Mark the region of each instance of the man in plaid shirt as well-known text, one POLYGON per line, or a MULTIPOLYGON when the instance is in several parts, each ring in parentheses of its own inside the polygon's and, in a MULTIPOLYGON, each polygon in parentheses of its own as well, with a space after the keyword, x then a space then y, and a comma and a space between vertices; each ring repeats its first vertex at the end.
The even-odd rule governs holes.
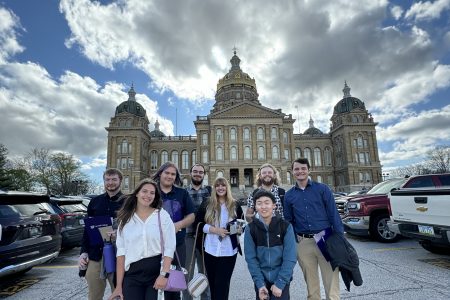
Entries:
POLYGON ((283 203, 285 191, 284 189, 278 186, 279 178, 278 173, 275 167, 269 163, 265 163, 260 167, 256 176, 256 183, 258 187, 248 196, 247 201, 246 220, 250 223, 253 217, 258 217, 255 212, 255 207, 253 199, 253 195, 260 190, 265 190, 271 192, 274 196, 276 201, 275 205, 277 205, 273 211, 273 215, 280 216, 278 217, 284 218, 283 211, 283 203))

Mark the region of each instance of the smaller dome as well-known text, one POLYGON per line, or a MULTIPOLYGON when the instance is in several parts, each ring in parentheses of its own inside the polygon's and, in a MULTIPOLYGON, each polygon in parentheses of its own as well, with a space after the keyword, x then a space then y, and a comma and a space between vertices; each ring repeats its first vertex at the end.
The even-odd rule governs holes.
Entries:
POLYGON ((138 103, 137 102, 135 98, 136 93, 134 90, 134 86, 132 85, 128 93, 129 97, 127 101, 122 102, 116 109, 115 116, 116 116, 121 113, 126 112, 140 117, 144 117, 146 116, 146 112, 144 108, 138 103))
POLYGON ((310 116, 309 124, 309 128, 303 133, 306 135, 321 135, 324 133, 321 130, 315 127, 314 126, 314 122, 312 118, 312 116, 310 116))
POLYGON ((349 112, 355 109, 361 109, 366 110, 364 102, 357 98, 350 95, 350 88, 345 81, 344 89, 343 90, 344 94, 344 98, 342 99, 335 105, 334 110, 334 114, 338 114, 345 113, 349 112))
POLYGON ((165 137, 165 134, 161 131, 159 129, 159 125, 160 125, 158 121, 159 120, 156 120, 155 125, 155 130, 151 131, 150 134, 151 137, 165 137))

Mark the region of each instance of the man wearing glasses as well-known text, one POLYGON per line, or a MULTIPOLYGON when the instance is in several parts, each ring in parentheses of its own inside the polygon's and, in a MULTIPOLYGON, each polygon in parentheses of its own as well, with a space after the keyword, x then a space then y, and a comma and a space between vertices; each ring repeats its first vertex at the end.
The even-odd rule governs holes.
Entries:
MULTIPOLYGON (((205 174, 205 169, 203 165, 199 164, 194 164, 191 168, 190 173, 191 181, 190 185, 186 188, 190 195, 194 205, 194 211, 196 215, 198 210, 198 209, 203 201, 207 201, 211 195, 211 187, 209 186, 203 185, 203 182, 205 174)), ((186 246, 186 268, 190 267, 191 263, 193 247, 196 234, 196 224, 193 224, 187 227, 187 232, 185 240, 186 246)), ((200 252, 197 248, 195 255, 194 260, 196 260, 199 272, 203 272, 204 268, 203 264, 203 260, 200 252)), ((201 296, 201 300, 209 300, 210 298, 209 287, 201 296)), ((192 300, 192 298, 188 292, 183 292, 183 299, 187 299, 192 300)), ((192 270, 188 270, 189 272, 189 282, 192 278, 194 272, 195 262, 192 270)), ((202 237, 201 233, 198 238, 202 237)))
MULTIPOLYGON (((114 290, 113 279, 113 274, 109 274, 106 277, 102 269, 102 251, 103 245, 91 245, 88 234, 85 228, 80 251, 79 263, 80 269, 85 269, 87 264, 87 269, 85 277, 88 285, 88 300, 99 300, 103 299, 104 293, 106 286, 106 280, 107 278, 112 292, 114 290)), ((121 184, 123 177, 122 173, 117 169, 112 168, 106 170, 103 175, 105 193, 93 198, 88 205, 88 217, 104 216, 116 218, 116 213, 121 207, 124 201, 120 198, 122 195, 121 190, 121 184)))

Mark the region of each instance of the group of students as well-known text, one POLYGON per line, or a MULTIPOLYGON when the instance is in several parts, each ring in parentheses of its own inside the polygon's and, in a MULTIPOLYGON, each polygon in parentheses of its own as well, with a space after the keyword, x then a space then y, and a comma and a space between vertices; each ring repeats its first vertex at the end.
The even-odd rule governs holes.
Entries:
MULTIPOLYGON (((191 183, 186 189, 181 188, 181 177, 175 164, 168 162, 161 166, 152 179, 143 179, 131 194, 125 196, 120 193, 121 173, 116 169, 106 169, 104 176, 106 193, 92 200, 88 208, 88 216, 106 215, 117 218, 118 227, 116 232, 117 264, 114 289, 109 299, 158 299, 158 293, 166 286, 171 265, 186 267, 189 272, 188 279, 192 278, 193 270, 190 266, 197 264, 198 272, 206 272, 210 287, 202 294, 201 298, 215 300, 228 299, 231 279, 238 253, 242 254, 239 238, 241 219, 245 218, 241 206, 233 199, 229 182, 223 177, 216 178, 211 188, 202 184, 206 169, 200 164, 196 164, 190 169, 191 183)), ((244 247, 245 260, 254 283, 256 299, 290 299, 289 288, 297 258, 302 269, 308 290, 308 299, 320 299, 320 284, 317 270, 320 265, 327 299, 339 299, 339 285, 338 270, 333 270, 316 243, 314 237, 329 230, 343 234, 343 227, 336 209, 331 191, 326 185, 309 180, 309 163, 307 159, 297 159, 291 165, 297 183, 286 193, 278 184, 276 168, 266 163, 259 169, 257 177, 258 189, 249 195, 245 217, 249 223, 245 228, 244 247)), ((79 262, 81 267, 87 267, 86 278, 88 283, 90 300, 102 299, 107 278, 113 288, 112 276, 102 276, 102 266, 101 247, 90 245, 86 235, 83 239, 79 262)), ((164 300, 180 299, 180 293, 164 291, 164 300)), ((186 290, 183 294, 183 299, 192 299, 186 290)))

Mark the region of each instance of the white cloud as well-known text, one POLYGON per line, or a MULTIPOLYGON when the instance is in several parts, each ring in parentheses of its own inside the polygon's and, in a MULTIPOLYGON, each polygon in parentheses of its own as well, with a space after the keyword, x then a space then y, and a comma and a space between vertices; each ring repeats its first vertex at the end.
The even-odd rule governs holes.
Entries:
POLYGON ((402 17, 404 10, 399 6, 395 5, 391 7, 391 11, 390 11, 393 17, 397 20, 398 20, 402 17))
POLYGON ((106 168, 107 161, 106 156, 107 155, 102 155, 101 157, 97 157, 87 162, 84 162, 81 167, 81 169, 87 171, 87 170, 91 170, 95 168, 101 167, 106 168))
POLYGON ((440 17, 443 11, 450 9, 450 0, 437 0, 435 1, 421 1, 414 3, 411 7, 405 14, 405 18, 409 19, 422 20, 430 20, 435 19, 440 17))
POLYGON ((22 31, 23 29, 17 17, 13 12, 2 7, 0 7, 0 65, 4 63, 14 54, 22 52, 24 49, 17 41, 17 31, 22 31))

